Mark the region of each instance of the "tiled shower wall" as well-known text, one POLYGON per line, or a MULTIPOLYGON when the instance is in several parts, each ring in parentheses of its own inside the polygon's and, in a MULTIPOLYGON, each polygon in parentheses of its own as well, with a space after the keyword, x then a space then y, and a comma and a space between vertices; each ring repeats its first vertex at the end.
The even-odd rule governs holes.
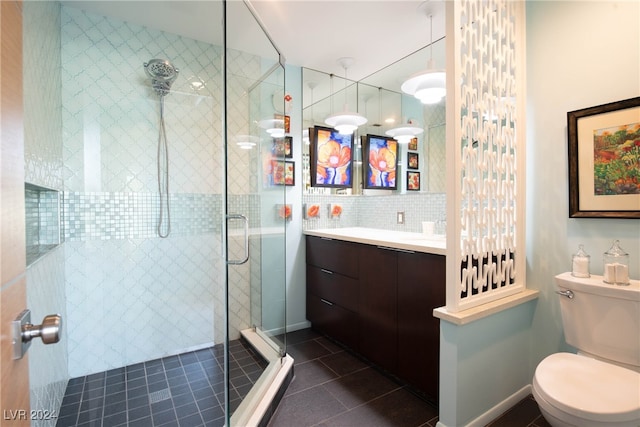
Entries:
MULTIPOLYGON (((60 191, 63 189, 62 138, 60 71, 60 6, 58 2, 23 2, 23 44, 25 171, 25 182, 60 191)), ((63 398, 68 376, 67 341, 66 328, 63 328, 62 341, 54 345, 43 345, 38 341, 34 342, 29 349, 29 363, 31 408, 40 410, 57 411, 63 398)), ((27 270, 27 304, 32 313, 32 322, 38 323, 48 314, 59 313, 66 320, 64 261, 65 255, 64 246, 58 246, 34 263, 30 264, 27 270)), ((56 204, 55 214, 59 214, 57 207, 57 192, 41 193, 30 190, 25 201, 26 215, 27 245, 33 249, 45 245, 51 247, 60 240, 60 232, 57 221, 42 222, 53 217, 53 205, 56 204), (47 215, 37 215, 41 207, 47 215)), ((33 420, 33 427, 53 426, 56 420, 33 420)))
MULTIPOLYGON (((64 137, 64 193, 66 253, 65 266, 68 308, 70 376, 79 376, 183 351, 221 341, 224 336, 224 268, 221 243, 223 150, 221 133, 221 48, 198 41, 90 14, 65 6, 62 11, 62 118, 64 137), (144 73, 143 63, 153 58, 167 58, 181 71, 163 105, 170 155, 170 191, 172 234, 168 239, 159 239, 155 232, 159 202, 157 194, 156 149, 159 125, 159 101, 144 73), (204 80, 206 87, 195 93, 188 82, 193 77, 204 80)), ((249 325, 249 266, 233 271, 236 284, 230 295, 231 335, 249 325)), ((231 203, 251 207, 247 174, 243 173, 233 180, 231 203)), ((237 62, 237 68, 248 74, 259 69, 259 62, 254 56, 238 53, 227 60, 237 62)), ((230 153, 230 163, 246 169, 246 153, 230 153)), ((244 115, 230 113, 229 118, 247 123, 246 102, 235 106, 244 115)), ((230 128, 242 126, 231 122, 230 128)))

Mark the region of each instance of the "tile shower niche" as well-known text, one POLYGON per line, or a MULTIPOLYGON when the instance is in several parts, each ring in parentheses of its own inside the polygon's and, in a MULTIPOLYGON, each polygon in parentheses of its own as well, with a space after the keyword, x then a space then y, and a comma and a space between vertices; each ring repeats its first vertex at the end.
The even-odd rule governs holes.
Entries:
POLYGON ((59 191, 54 190, 34 185, 29 183, 25 183, 25 217, 26 239, 26 256, 27 266, 32 264, 48 252, 56 248, 61 242, 60 209, 61 203, 59 191))

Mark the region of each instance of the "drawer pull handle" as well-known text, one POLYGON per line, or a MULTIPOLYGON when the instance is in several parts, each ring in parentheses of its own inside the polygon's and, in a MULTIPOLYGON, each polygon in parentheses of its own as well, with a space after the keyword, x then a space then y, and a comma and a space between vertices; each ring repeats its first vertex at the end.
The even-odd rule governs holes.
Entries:
POLYGON ((333 272, 329 270, 323 269, 321 269, 322 272, 328 274, 333 274, 333 272))
POLYGON ((385 250, 388 250, 398 252, 406 253, 410 254, 414 254, 415 252, 416 251, 403 249, 383 246, 377 246, 377 248, 385 250))
POLYGON ((325 237, 320 237, 321 240, 326 240, 330 241, 334 239, 326 237, 325 237))
POLYGON ((321 303, 322 302, 330 306, 333 306, 334 304, 324 299, 321 299, 321 303))

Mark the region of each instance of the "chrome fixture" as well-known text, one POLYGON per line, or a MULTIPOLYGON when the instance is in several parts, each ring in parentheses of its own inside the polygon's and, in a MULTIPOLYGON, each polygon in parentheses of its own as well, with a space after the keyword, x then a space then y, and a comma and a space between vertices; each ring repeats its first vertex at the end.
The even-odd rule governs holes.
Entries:
POLYGON ((59 314, 48 315, 43 319, 42 324, 38 325, 31 324, 31 311, 27 309, 21 312, 11 325, 12 333, 13 355, 13 360, 21 359, 28 349, 33 338, 41 337, 43 344, 53 344, 60 341, 62 326, 62 320, 59 314))
POLYGON ((158 138, 157 157, 157 179, 160 202, 159 221, 158 219, 157 232, 159 237, 164 238, 168 237, 171 231, 169 191, 169 160, 168 145, 164 117, 164 97, 169 93, 171 86, 178 76, 179 69, 172 65, 168 60, 158 59, 153 59, 143 64, 147 74, 152 80, 152 87, 159 96, 160 112, 160 125, 158 138), (164 212, 166 211, 166 230, 163 232, 164 212))

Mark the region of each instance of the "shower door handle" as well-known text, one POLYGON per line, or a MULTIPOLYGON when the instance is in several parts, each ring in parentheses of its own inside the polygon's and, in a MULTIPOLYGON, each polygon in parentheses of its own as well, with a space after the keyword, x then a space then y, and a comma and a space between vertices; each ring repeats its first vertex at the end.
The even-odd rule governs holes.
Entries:
POLYGON ((247 262, 249 258, 249 221, 247 217, 243 215, 239 214, 232 214, 227 216, 227 220, 233 220, 238 219, 244 221, 244 245, 245 247, 244 258, 239 260, 234 260, 228 259, 226 264, 235 265, 239 265, 243 264, 247 262))

